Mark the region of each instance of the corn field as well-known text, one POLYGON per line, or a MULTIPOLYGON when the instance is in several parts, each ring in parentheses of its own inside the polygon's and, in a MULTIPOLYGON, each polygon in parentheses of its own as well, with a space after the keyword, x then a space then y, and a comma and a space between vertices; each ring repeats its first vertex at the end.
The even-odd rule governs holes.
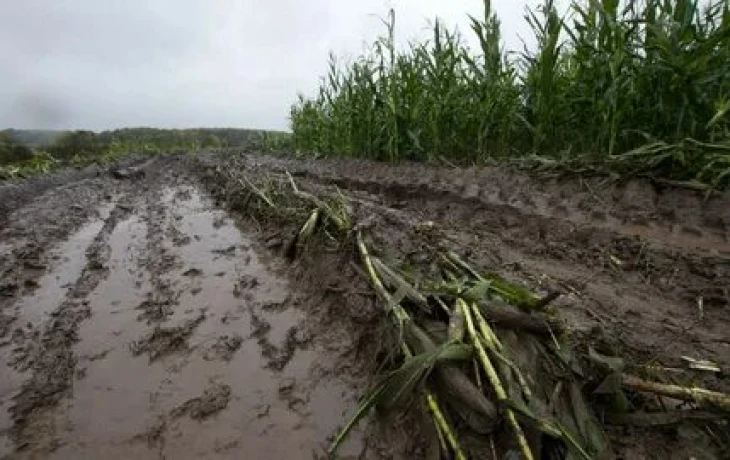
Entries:
POLYGON ((301 95, 290 111, 293 141, 298 151, 386 160, 434 161, 442 158, 462 165, 507 160, 528 166, 603 169, 625 175, 646 174, 669 179, 699 181, 719 188, 730 183, 730 8, 728 1, 658 0, 635 1, 603 0, 575 1, 562 17, 551 0, 524 15, 536 39, 536 47, 517 53, 504 50, 500 37, 500 22, 488 0, 484 1, 483 15, 468 18, 479 48, 470 48, 459 31, 449 30, 436 20, 430 39, 399 49, 394 44, 395 12, 385 19, 386 32, 361 56, 345 63, 331 54, 328 73, 313 98, 301 95))

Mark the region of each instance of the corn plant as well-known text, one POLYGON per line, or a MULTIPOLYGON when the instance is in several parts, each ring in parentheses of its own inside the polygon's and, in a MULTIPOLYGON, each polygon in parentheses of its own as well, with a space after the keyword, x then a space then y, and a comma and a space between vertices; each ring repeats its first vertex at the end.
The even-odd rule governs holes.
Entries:
POLYGON ((392 161, 405 160, 430 161, 442 157, 458 163, 539 158, 542 164, 611 168, 624 175, 645 174, 680 180, 699 180, 720 188, 730 182, 730 5, 724 0, 647 0, 640 2, 613 0, 575 0, 566 16, 560 16, 552 0, 526 12, 525 19, 535 36, 537 46, 517 54, 503 50, 499 23, 489 0, 484 1, 483 15, 470 17, 470 28, 479 47, 468 48, 459 31, 447 29, 439 20, 433 22, 431 38, 397 49, 394 42, 395 15, 392 11, 384 22, 387 31, 364 55, 345 65, 331 55, 329 71, 314 98, 301 95, 290 111, 294 143, 299 150, 331 155, 345 155, 392 161))

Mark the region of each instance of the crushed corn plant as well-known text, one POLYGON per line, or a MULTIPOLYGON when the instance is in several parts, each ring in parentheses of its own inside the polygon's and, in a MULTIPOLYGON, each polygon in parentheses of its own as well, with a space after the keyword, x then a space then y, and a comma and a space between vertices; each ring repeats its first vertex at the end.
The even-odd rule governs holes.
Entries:
MULTIPOLYGON (((478 458, 486 452, 512 453, 526 459, 546 458, 603 459, 611 452, 611 440, 605 429, 606 422, 644 426, 660 426, 682 420, 700 420, 725 426, 730 407, 730 396, 689 384, 675 384, 663 373, 629 362, 611 350, 584 341, 556 318, 554 303, 561 293, 549 292, 539 295, 515 282, 507 281, 486 267, 476 267, 437 237, 428 239, 429 257, 417 266, 398 263, 397 247, 378 247, 368 235, 375 224, 368 216, 356 211, 344 193, 319 195, 301 190, 290 173, 272 174, 258 184, 244 177, 241 181, 225 168, 217 167, 214 174, 241 186, 229 191, 252 218, 269 218, 278 214, 304 222, 283 249, 292 262, 308 251, 319 251, 323 242, 352 255, 379 300, 379 308, 389 327, 379 374, 330 445, 329 452, 333 456, 355 426, 373 411, 422 411, 430 416, 443 458, 478 458)), ((439 233, 431 221, 405 231, 416 239, 419 233, 439 233)), ((690 368, 718 371, 712 362, 688 361, 690 368)))

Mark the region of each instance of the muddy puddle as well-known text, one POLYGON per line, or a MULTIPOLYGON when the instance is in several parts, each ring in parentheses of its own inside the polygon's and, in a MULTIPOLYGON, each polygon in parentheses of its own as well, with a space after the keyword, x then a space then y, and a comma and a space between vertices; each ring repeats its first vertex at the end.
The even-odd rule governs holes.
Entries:
MULTIPOLYGON (((90 317, 81 322, 73 352, 76 359, 71 395, 26 431, 43 438, 43 453, 28 445, 16 454, 21 458, 256 458, 311 458, 323 452, 329 439, 354 407, 356 395, 350 384, 327 371, 336 365, 312 338, 312 329, 297 306, 298 296, 285 279, 276 275, 276 267, 258 257, 254 245, 222 211, 211 209, 209 202, 191 187, 166 188, 146 201, 142 200, 114 227, 107 239, 106 275, 81 302, 90 309, 90 317)), ((78 237, 97 234, 101 228, 86 228, 67 242, 68 272, 54 281, 57 286, 70 283, 83 267, 74 265, 78 237)), ((355 457, 364 449, 362 437, 354 436, 341 454, 355 457)), ((48 315, 53 309, 39 301, 36 315, 48 315)))
MULTIPOLYGON (((30 292, 14 303, 11 310, 13 319, 11 334, 3 340, 0 350, 0 361, 4 368, 0 385, 0 458, 11 454, 14 448, 10 434, 13 424, 12 416, 10 412, 13 399, 20 389, 31 365, 28 359, 38 346, 38 341, 45 325, 50 319, 49 315, 59 306, 81 274, 86 262, 86 251, 103 226, 105 221, 101 217, 93 219, 82 227, 67 240, 62 242, 49 251, 48 258, 51 262, 46 265, 35 262, 24 267, 29 280, 25 286, 30 292), (35 271, 38 275, 33 277, 35 271)), ((99 208, 98 214, 103 217, 108 217, 112 205, 99 208)))
POLYGON ((58 263, 37 281, 38 286, 33 294, 24 298, 14 306, 20 323, 36 325, 58 306, 59 302, 66 294, 69 289, 78 278, 85 265, 85 252, 103 225, 103 220, 95 220, 85 226, 68 240, 60 244, 53 252, 52 258, 58 263))

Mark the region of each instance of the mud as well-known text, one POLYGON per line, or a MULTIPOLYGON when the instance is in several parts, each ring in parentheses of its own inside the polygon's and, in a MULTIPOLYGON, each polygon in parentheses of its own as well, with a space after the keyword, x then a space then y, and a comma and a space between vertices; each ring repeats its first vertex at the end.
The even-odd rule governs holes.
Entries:
POLYGON ((231 390, 230 386, 223 384, 216 384, 204 390, 203 396, 190 399, 172 411, 171 416, 175 418, 185 415, 189 415, 192 419, 201 420, 206 418, 226 408, 230 398, 231 390))
MULTIPOLYGON (((276 183, 288 188, 287 171, 294 176, 299 188, 324 196, 337 196, 339 189, 347 194, 359 220, 367 225, 376 242, 373 246, 390 250, 380 257, 410 267, 427 262, 430 249, 444 244, 480 266, 543 293, 560 292, 555 311, 581 341, 599 344, 627 357, 640 369, 655 368, 682 369, 682 356, 713 360, 723 369, 730 369, 730 339, 727 313, 730 306, 730 232, 730 193, 708 197, 695 191, 642 181, 620 184, 599 178, 548 180, 501 168, 446 168, 409 164, 393 166, 354 160, 307 161, 252 155, 242 158, 202 158, 210 172, 212 190, 222 189, 221 200, 235 200, 236 172, 259 184, 276 183), (222 174, 211 165, 226 163, 226 173, 222 174)), ((624 458, 692 457, 698 454, 677 434, 687 429, 674 427, 666 430, 622 430, 615 440, 624 458)), ((730 392, 727 371, 715 374, 696 372, 686 382, 730 392)), ((316 276, 338 284, 334 289, 350 292, 358 288, 330 270, 317 271, 316 276)), ((724 452, 730 439, 722 435, 712 440, 702 434, 703 444, 714 445, 715 453, 724 452)), ((319 257, 312 267, 329 263, 319 257)))
MULTIPOLYGON (((650 356, 701 356, 730 366, 730 338, 727 332, 727 313, 730 308, 730 193, 708 198, 699 192, 638 181, 620 185, 603 179, 544 180, 500 168, 451 169, 409 164, 394 166, 358 161, 328 160, 309 162, 263 156, 245 158, 243 168, 275 175, 287 170, 311 190, 332 191, 336 186, 347 190, 364 209, 387 218, 386 227, 435 223, 441 234, 463 248, 472 259, 482 260, 485 266, 520 280, 532 280, 533 287, 562 292, 562 312, 575 328, 586 330, 599 326, 624 345, 650 356)), ((404 240, 404 252, 415 250, 404 240)))
MULTIPOLYGON (((573 331, 615 347, 642 363, 678 368, 682 356, 711 360, 730 370, 730 196, 703 197, 695 192, 643 182, 617 185, 597 179, 544 181, 501 169, 450 169, 413 165, 388 166, 358 161, 309 162, 263 156, 229 157, 205 155, 195 160, 168 158, 133 163, 135 174, 112 175, 109 170, 92 170, 5 185, 0 193, 19 198, 2 209, 0 241, 0 458, 320 458, 332 438, 353 411, 381 362, 383 319, 376 299, 352 258, 352 250, 325 239, 316 243, 325 250, 305 253, 293 264, 280 255, 302 221, 284 221, 253 210, 236 192, 238 182, 228 183, 213 172, 218 164, 258 182, 286 182, 285 171, 291 172, 302 189, 327 195, 343 188, 380 247, 394 251, 383 255, 406 263, 422 263, 426 245, 443 240, 481 267, 526 284, 540 293, 561 292, 555 308, 573 331)), ((374 421, 357 429, 341 452, 342 458, 423 458, 434 453, 429 423, 406 418, 374 421)), ((625 458, 662 458, 687 452, 671 441, 681 428, 658 433, 637 429, 616 434, 625 458)), ((729 373, 696 375, 697 381, 713 389, 730 391, 729 373)), ((697 443, 711 444, 717 441, 682 428, 697 443)))
MULTIPOLYGON (((4 270, 11 275, 2 305, 7 324, 3 335, 2 422, 1 458, 250 458, 265 455, 274 458, 310 458, 323 454, 329 439, 356 405, 356 399, 368 382, 366 373, 340 371, 342 358, 326 349, 347 343, 313 341, 319 323, 300 309, 308 300, 309 291, 290 285, 284 264, 260 250, 256 235, 248 237, 224 211, 215 208, 194 179, 173 159, 145 166, 145 175, 108 182, 84 179, 47 191, 11 213, 12 226, 3 230, 4 270), (77 219, 54 221, 58 214, 44 205, 69 207, 75 193, 86 193, 93 186, 93 199, 77 219)), ((346 456, 382 457, 361 429, 347 446, 346 456)))

